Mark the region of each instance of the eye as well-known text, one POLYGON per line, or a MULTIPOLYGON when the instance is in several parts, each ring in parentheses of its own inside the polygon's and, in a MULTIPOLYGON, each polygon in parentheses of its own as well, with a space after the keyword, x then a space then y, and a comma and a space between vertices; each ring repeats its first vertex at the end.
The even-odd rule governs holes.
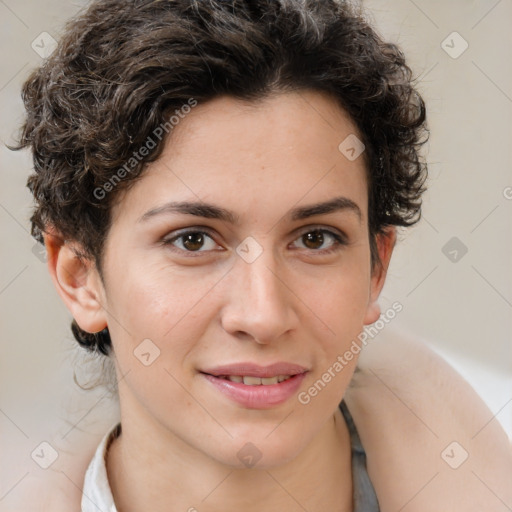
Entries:
MULTIPOLYGON (((197 229, 178 232, 162 240, 163 244, 171 248, 174 252, 191 254, 196 253, 203 253, 218 250, 219 246, 208 232, 197 229)), ((294 243, 298 245, 297 249, 305 249, 318 254, 328 254, 340 250, 343 246, 347 245, 346 237, 336 232, 321 228, 315 229, 310 229, 302 233, 294 243)))
POLYGON ((324 229, 311 229, 303 233, 300 236, 297 240, 303 244, 303 248, 323 254, 334 252, 343 248, 347 243, 345 237, 337 233, 324 229))
POLYGON ((175 235, 170 238, 163 239, 163 242, 166 246, 170 246, 174 250, 185 252, 206 252, 211 250, 215 250, 218 246, 210 235, 204 231, 190 230, 175 235))

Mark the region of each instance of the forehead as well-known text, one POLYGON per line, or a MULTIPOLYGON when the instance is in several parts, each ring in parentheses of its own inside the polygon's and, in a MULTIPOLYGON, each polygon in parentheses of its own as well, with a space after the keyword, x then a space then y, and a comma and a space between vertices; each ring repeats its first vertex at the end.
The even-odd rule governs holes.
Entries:
POLYGON ((175 125, 158 160, 148 165, 143 177, 126 195, 120 205, 136 210, 143 202, 147 207, 178 198, 182 200, 231 203, 231 209, 243 211, 253 205, 275 207, 276 202, 290 208, 302 202, 306 204, 329 199, 347 193, 366 213, 366 166, 363 154, 353 160, 345 151, 346 141, 360 140, 361 136, 349 115, 328 95, 312 91, 277 94, 252 103, 225 96, 196 106, 175 125))
MULTIPOLYGON (((260 155, 264 152, 276 151, 284 154, 288 151, 292 151, 296 154, 307 152, 325 160, 331 159, 339 150, 340 143, 348 136, 354 135, 361 139, 358 129, 346 111, 329 95, 315 91, 306 90, 275 94, 256 101, 249 102, 229 96, 221 96, 194 108, 172 131, 168 141, 176 155, 182 150, 189 150, 191 145, 198 141, 212 148, 230 146, 232 151, 246 152, 248 158, 260 155)), ((220 151, 216 152, 221 159, 224 155, 220 151)))

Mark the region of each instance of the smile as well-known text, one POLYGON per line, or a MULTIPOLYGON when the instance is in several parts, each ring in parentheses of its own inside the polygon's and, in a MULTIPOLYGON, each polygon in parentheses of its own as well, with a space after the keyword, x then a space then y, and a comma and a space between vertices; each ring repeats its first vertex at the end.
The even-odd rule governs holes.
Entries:
POLYGON ((287 375, 283 374, 271 377, 262 377, 231 375, 222 375, 216 376, 204 373, 199 374, 204 378, 208 385, 214 389, 219 395, 248 409, 269 409, 283 404, 296 395, 304 379, 308 372, 306 371, 293 375, 287 375))
POLYGON ((242 383, 246 385, 252 386, 263 385, 270 385, 277 384, 289 379, 292 376, 288 375, 280 375, 272 377, 260 378, 259 377, 247 376, 230 375, 228 376, 219 376, 219 378, 227 379, 232 382, 242 383))

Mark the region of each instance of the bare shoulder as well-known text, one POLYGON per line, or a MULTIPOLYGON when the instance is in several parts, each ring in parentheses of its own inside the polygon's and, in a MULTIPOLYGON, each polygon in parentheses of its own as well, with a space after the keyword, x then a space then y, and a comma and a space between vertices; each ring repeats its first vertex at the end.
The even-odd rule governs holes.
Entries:
POLYGON ((27 475, 21 479, 14 489, 5 496, 0 505, 0 510, 44 512, 77 512, 81 511, 82 491, 85 473, 101 438, 102 434, 93 435, 75 430, 72 441, 59 443, 52 441, 52 445, 57 449, 58 457, 53 465, 46 469, 38 469, 33 462, 27 466, 27 475))
POLYGON ((368 471, 376 490, 383 512, 400 510, 425 512, 442 510, 461 511, 504 511, 512 509, 512 445, 501 425, 473 388, 445 361, 424 343, 387 328, 380 339, 367 345, 360 358, 359 369, 345 398, 353 416, 367 454, 368 471))

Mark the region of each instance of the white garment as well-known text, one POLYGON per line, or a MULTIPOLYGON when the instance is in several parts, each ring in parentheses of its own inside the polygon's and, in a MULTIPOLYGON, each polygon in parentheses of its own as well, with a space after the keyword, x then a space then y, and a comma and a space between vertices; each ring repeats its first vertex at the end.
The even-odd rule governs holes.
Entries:
POLYGON ((81 512, 117 512, 108 480, 106 468, 106 455, 111 443, 120 433, 120 423, 117 423, 103 438, 98 447, 89 465, 85 474, 81 507, 81 512))

